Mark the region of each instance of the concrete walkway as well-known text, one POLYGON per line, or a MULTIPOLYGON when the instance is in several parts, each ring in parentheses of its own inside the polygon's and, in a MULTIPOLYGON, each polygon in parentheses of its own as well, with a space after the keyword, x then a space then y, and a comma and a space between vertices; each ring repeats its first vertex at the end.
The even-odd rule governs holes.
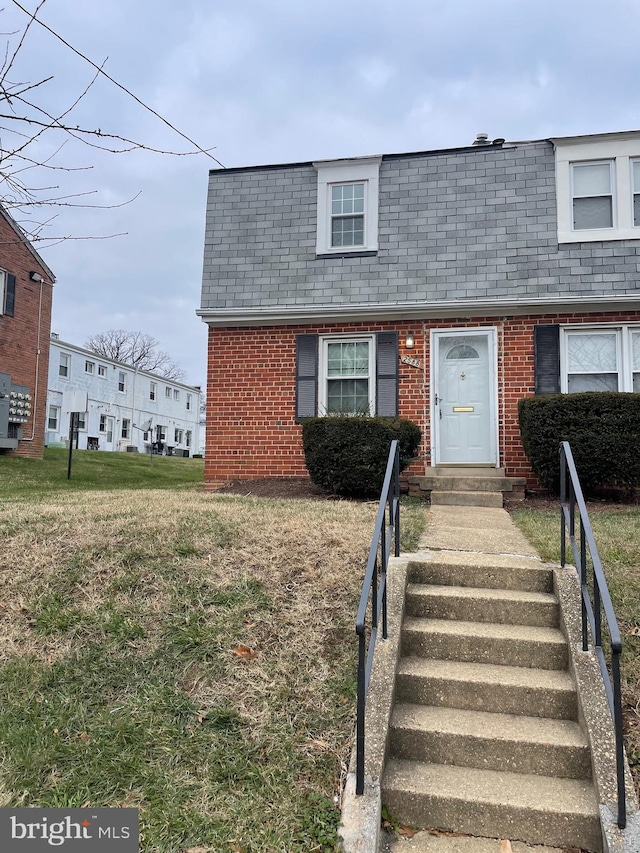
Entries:
MULTIPOLYGON (((516 526, 505 509, 461 506, 436 506, 427 510, 427 526, 419 542, 418 551, 440 551, 442 558, 455 561, 461 552, 465 553, 466 563, 471 562, 479 566, 495 561, 495 555, 503 555, 510 564, 514 562, 513 558, 523 558, 523 564, 528 565, 539 559, 539 555, 516 526)), ((432 834, 423 831, 409 837, 381 832, 379 853, 562 853, 558 849, 539 846, 531 847, 523 843, 462 836, 432 834)))

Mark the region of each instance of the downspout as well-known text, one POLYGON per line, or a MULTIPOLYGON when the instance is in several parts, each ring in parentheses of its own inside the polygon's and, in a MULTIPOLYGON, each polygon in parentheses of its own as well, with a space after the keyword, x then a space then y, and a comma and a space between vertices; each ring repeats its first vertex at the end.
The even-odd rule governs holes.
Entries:
POLYGON ((41 326, 41 317, 44 279, 41 277, 40 286, 37 337, 34 394, 34 401, 32 419, 32 433, 30 437, 22 438, 21 441, 33 441, 35 436, 35 430, 37 413, 38 395, 39 364, 40 358, 41 326))

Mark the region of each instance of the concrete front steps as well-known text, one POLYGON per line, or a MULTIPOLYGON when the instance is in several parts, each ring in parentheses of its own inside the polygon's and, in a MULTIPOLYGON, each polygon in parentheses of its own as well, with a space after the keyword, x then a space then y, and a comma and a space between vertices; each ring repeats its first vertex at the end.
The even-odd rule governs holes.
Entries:
POLYGON ((502 558, 479 572, 462 557, 459 565, 434 561, 410 564, 395 695, 389 730, 388 756, 382 781, 382 801, 392 819, 408 827, 559 848, 575 848, 601 853, 602 843, 598 804, 591 778, 591 758, 587 739, 578 723, 577 691, 567 668, 567 644, 559 626, 559 605, 552 591, 552 572, 539 563, 512 571, 502 558))
POLYGON ((437 466, 428 469, 425 476, 409 476, 409 495, 427 498, 434 505, 475 506, 501 508, 505 498, 512 500, 523 500, 526 482, 524 478, 505 477, 505 468, 456 466, 437 466))

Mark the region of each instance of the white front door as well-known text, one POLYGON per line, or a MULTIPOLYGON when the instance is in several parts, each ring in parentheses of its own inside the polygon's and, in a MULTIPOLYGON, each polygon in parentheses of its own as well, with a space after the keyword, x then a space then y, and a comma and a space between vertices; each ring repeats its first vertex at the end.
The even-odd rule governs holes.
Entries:
POLYGON ((434 332, 432 340, 432 406, 433 442, 432 457, 436 464, 486 464, 497 465, 497 431, 495 330, 453 330, 446 332, 434 332))

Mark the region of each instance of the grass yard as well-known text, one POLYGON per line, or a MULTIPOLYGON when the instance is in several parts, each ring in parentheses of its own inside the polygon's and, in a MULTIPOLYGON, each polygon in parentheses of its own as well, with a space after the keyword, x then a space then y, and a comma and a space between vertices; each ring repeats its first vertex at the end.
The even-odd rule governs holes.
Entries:
MULTIPOLYGON (((608 507, 602 503, 594 505, 594 512, 589 506, 589 514, 623 640, 622 671, 623 707, 627 755, 638 791, 640 792, 640 508, 608 507)), ((560 558, 559 541, 560 520, 558 511, 554 512, 529 509, 517 509, 512 512, 512 517, 539 552, 544 560, 558 562, 560 558)))
POLYGON ((131 489, 155 488, 160 489, 193 488, 203 483, 204 460, 178 457, 93 451, 73 451, 71 479, 67 479, 69 450, 55 448, 47 448, 43 460, 38 460, 0 455, 0 482, 2 486, 1 498, 12 496, 26 498, 47 492, 75 492, 79 490, 131 489))
MULTIPOLYGON (((376 510, 375 503, 294 499, 284 500, 207 494, 190 482, 199 461, 156 457, 152 461, 130 454, 78 453, 78 480, 60 481, 59 464, 65 452, 48 452, 45 462, 1 458, 0 550, 0 806, 137 806, 140 810, 143 852, 286 853, 333 850, 339 818, 337 799, 351 746, 355 695, 355 611, 376 510), (132 473, 142 465, 153 466, 160 486, 151 490, 132 473), (101 483, 92 483, 89 470, 100 471, 101 483)), ((408 532, 417 537, 424 512, 410 501, 405 512, 408 532)))

